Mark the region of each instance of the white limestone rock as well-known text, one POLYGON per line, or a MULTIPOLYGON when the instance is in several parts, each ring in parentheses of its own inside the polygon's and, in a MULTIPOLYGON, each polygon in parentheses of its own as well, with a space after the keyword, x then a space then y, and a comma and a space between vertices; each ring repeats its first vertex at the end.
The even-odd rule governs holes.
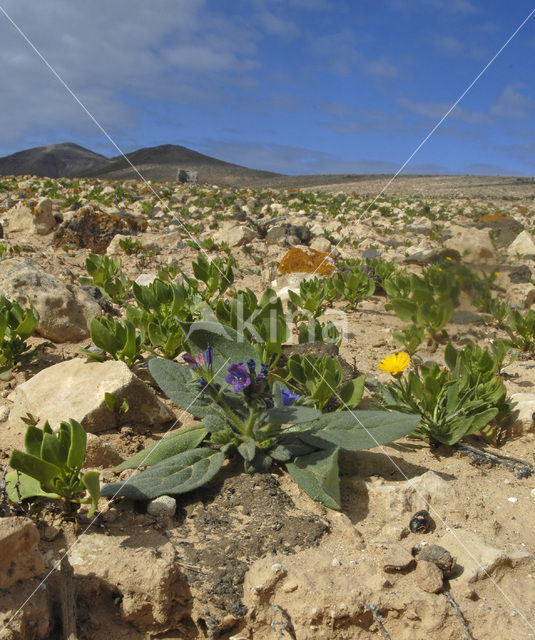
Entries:
POLYGON ((173 415, 169 410, 141 380, 122 361, 87 362, 79 357, 46 368, 16 388, 14 404, 10 414, 10 424, 19 425, 21 420, 28 412, 38 417, 40 427, 47 419, 53 428, 58 428, 61 421, 75 418, 89 433, 96 433, 114 428, 121 424, 132 422, 150 425, 163 423, 173 419, 173 415), (105 400, 105 392, 111 393, 117 397, 120 405, 125 399, 130 407, 126 414, 112 412, 107 406, 105 400))
POLYGON ((23 306, 33 305, 39 314, 37 333, 55 342, 77 341, 89 337, 89 324, 92 318, 101 314, 101 309, 97 302, 85 291, 77 286, 63 283, 45 271, 40 265, 30 258, 16 257, 0 262, 0 294, 15 300, 23 306))

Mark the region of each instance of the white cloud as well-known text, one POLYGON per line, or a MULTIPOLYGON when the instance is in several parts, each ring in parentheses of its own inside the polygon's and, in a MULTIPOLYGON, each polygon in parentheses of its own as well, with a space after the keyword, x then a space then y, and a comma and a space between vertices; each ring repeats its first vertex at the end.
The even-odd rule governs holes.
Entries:
MULTIPOLYGON (((417 101, 406 97, 399 97, 396 101, 400 106, 411 113, 433 121, 439 121, 448 111, 452 104, 417 101)), ((472 125, 487 124, 491 123, 491 119, 486 113, 465 109, 457 105, 449 115, 447 119, 456 120, 472 125)))
POLYGON ((430 44, 438 53, 450 56, 459 57, 467 57, 477 59, 483 58, 487 53, 484 48, 471 40, 460 39, 452 35, 438 34, 434 34, 428 39, 430 44))
POLYGON ((285 18, 280 17, 273 13, 266 11, 264 11, 258 15, 258 19, 261 25, 267 33, 274 35, 283 39, 293 39, 299 37, 301 32, 299 28, 296 24, 285 18))
MULTIPOLYGON (((230 87, 256 81, 252 72, 257 68, 257 43, 262 36, 242 19, 229 17, 226 12, 217 13, 209 9, 205 0, 160 0, 157 4, 138 0, 116 0, 112 2, 74 3, 67 0, 50 0, 45 3, 30 3, 26 0, 3 0, 4 9, 64 81, 110 133, 136 124, 134 103, 142 99, 194 102, 199 105, 219 104, 230 87)), ((2 89, 0 125, 4 145, 9 145, 40 132, 43 138, 56 127, 80 136, 95 131, 95 126, 46 66, 0 12, 0 36, 3 58, 0 67, 0 85, 2 89)))
POLYGON ((374 60, 369 60, 364 66, 367 73, 376 78, 394 78, 399 76, 399 71, 397 66, 386 58, 382 57, 374 60))
POLYGON ((462 13, 469 14, 476 13, 479 9, 473 3, 468 0, 390 0, 389 4, 393 9, 405 11, 416 11, 429 10, 434 12, 439 11, 447 13, 462 13))
POLYGON ((535 100, 519 91, 526 88, 526 85, 507 85, 496 101, 490 108, 490 113, 496 116, 506 118, 523 119, 527 118, 533 114, 535 109, 535 100))

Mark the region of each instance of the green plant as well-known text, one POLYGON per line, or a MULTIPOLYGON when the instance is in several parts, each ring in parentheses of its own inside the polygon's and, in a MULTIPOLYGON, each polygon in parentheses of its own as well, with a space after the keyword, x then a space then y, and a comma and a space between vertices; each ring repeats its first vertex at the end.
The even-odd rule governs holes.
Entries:
POLYGON ((307 311, 307 314, 302 314, 306 319, 310 313, 315 318, 323 314, 328 304, 332 302, 336 295, 336 292, 333 287, 330 280, 315 277, 311 279, 301 281, 299 287, 299 294, 291 290, 288 291, 289 299, 288 307, 296 318, 302 316, 296 312, 300 309, 307 311))
POLYGON ((517 310, 512 310, 507 319, 507 324, 505 329, 509 336, 509 344, 525 353, 535 353, 535 312, 530 309, 523 315, 517 310))
POLYGON ((493 352, 470 343, 460 352, 448 343, 445 352, 445 357, 448 368, 444 369, 435 364, 430 366, 420 365, 403 379, 401 370, 393 371, 394 381, 379 386, 376 398, 379 404, 386 408, 419 415, 422 421, 412 435, 432 443, 454 444, 464 437, 482 431, 491 439, 495 428, 488 423, 500 423, 511 411, 506 399, 506 389, 498 374, 505 355, 503 345, 497 346, 493 352))
POLYGON ((133 476, 125 483, 112 483, 102 488, 102 496, 122 495, 137 500, 148 500, 164 494, 183 494, 204 485, 218 473, 227 458, 242 457, 245 472, 265 471, 276 465, 283 465, 300 487, 310 496, 332 509, 340 509, 340 493, 338 471, 338 457, 341 449, 356 451, 392 441, 417 427, 418 417, 382 411, 346 411, 324 414, 310 407, 299 406, 299 397, 276 381, 270 386, 268 364, 258 364, 256 349, 230 328, 203 323, 191 327, 190 342, 199 353, 185 356, 186 365, 162 359, 151 359, 149 368, 158 385, 176 404, 201 419, 202 423, 180 431, 134 456, 119 466, 117 470, 147 466, 146 470, 133 476))
POLYGON ((347 308, 355 308, 362 299, 373 294, 375 290, 375 284, 373 280, 369 278, 365 272, 361 267, 357 267, 348 271, 342 271, 331 281, 333 286, 339 297, 348 302, 347 308))
POLYGON ((25 436, 25 452, 16 449, 12 452, 9 463, 14 470, 6 475, 6 488, 9 498, 15 502, 33 497, 62 498, 68 503, 91 504, 89 518, 94 514, 100 496, 99 473, 95 472, 80 473, 85 457, 87 436, 83 427, 75 420, 71 419, 67 422, 61 422, 58 433, 54 434, 48 422, 40 429, 34 425, 28 426, 25 436), (87 492, 88 497, 84 497, 87 492))
POLYGON ((109 314, 105 317, 96 317, 91 320, 90 325, 90 331, 91 339, 96 347, 102 350, 104 353, 96 353, 87 349, 80 349, 80 353, 85 355, 92 359, 103 362, 106 358, 106 353, 110 354, 113 359, 123 361, 128 367, 132 367, 135 362, 142 357, 140 352, 142 348, 143 342, 141 334, 137 332, 135 326, 127 319, 122 322, 114 318, 109 314))
POLYGON ((207 251, 213 250, 215 246, 215 242, 212 237, 208 237, 200 240, 187 240, 186 243, 189 246, 194 249, 203 249, 207 251))
POLYGON ((123 303, 129 295, 132 285, 132 281, 126 278, 123 273, 121 260, 117 258, 110 258, 107 256, 90 253, 86 261, 86 269, 91 278, 83 277, 79 278, 81 284, 86 285, 97 286, 101 291, 103 296, 119 304, 123 303))
POLYGON ((181 272, 179 264, 176 262, 172 262, 167 265, 161 268, 158 272, 158 279, 159 279, 167 283, 174 281, 181 272))
POLYGON ((16 301, 12 301, 4 296, 0 296, 0 378, 7 379, 11 378, 11 369, 19 365, 25 360, 29 359, 35 353, 35 349, 30 349, 26 341, 34 332, 38 324, 39 315, 32 305, 24 310, 16 301))
POLYGON ((343 384, 343 371, 341 363, 335 358, 326 355, 320 358, 309 355, 292 355, 284 368, 278 369, 272 375, 302 396, 304 406, 309 404, 322 411, 332 398, 341 401, 340 408, 356 409, 362 398, 366 376, 362 375, 343 384))
POLYGON ((272 358, 278 359, 281 353, 281 346, 289 339, 288 319, 283 309, 281 301, 274 290, 267 288, 259 300, 251 289, 237 291, 230 300, 220 299, 215 306, 215 314, 218 321, 234 329, 247 340, 255 344, 261 361, 270 362, 272 358))
POLYGON ((121 404, 119 404, 119 398, 112 393, 105 392, 105 401, 106 405, 111 412, 119 416, 125 415, 129 411, 130 407, 126 399, 125 398, 121 404))
POLYGON ((339 347, 342 342, 343 336, 336 326, 333 322, 322 323, 313 318, 309 318, 308 321, 302 322, 297 325, 298 341, 299 344, 303 344, 313 342, 330 343, 335 344, 339 347))
POLYGON ((139 239, 127 236, 119 240, 119 248, 127 255, 137 254, 143 249, 143 245, 139 239))
POLYGON ((146 349, 157 355, 172 359, 185 349, 185 338, 184 323, 192 321, 197 308, 202 301, 196 292, 187 284, 168 283, 156 278, 150 285, 144 286, 134 283, 132 292, 138 308, 129 306, 126 312, 127 318, 141 333, 141 339, 146 349))
POLYGON ((16 245, 10 246, 4 243, 0 243, 0 262, 15 255, 20 255, 22 248, 20 245, 16 245))
POLYGON ((417 324, 412 324, 399 330, 395 330, 393 333, 393 338, 397 347, 403 347, 408 354, 412 356, 418 349, 418 348, 425 338, 425 329, 417 324))
POLYGON ((198 253, 197 260, 191 264, 196 281, 182 273, 185 281, 208 302, 215 295, 220 296, 234 283, 234 273, 233 268, 236 264, 235 260, 229 256, 224 264, 222 259, 217 257, 210 261, 201 253, 198 253), (203 291, 199 291, 198 284, 200 282, 204 283, 205 287, 203 291))
POLYGON ((422 278, 413 273, 407 280, 405 275, 399 274, 394 278, 385 280, 385 289, 390 298, 387 308, 392 308, 402 321, 411 323, 414 329, 407 328, 403 331, 393 333, 397 345, 406 344, 416 349, 415 343, 423 327, 428 336, 430 346, 436 348, 437 344, 446 334, 444 330, 454 313, 454 297, 457 293, 457 285, 448 285, 442 290, 438 284, 443 280, 437 274, 442 272, 428 272, 422 278), (408 285, 410 291, 404 290, 405 296, 396 297, 396 291, 400 291, 408 285), (390 297, 392 293, 395 297, 390 297), (431 273, 435 275, 427 275, 431 273))

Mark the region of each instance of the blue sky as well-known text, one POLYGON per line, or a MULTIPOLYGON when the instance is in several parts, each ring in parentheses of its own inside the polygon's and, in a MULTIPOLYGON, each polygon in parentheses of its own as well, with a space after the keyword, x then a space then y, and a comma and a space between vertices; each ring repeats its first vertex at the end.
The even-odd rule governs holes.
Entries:
MULTIPOLYGON (((94 0, 84 3, 67 0, 0 0, 3 8, 124 152, 161 144, 177 144, 241 165, 285 173, 394 173, 400 167, 535 6, 535 1, 471 0, 311 0, 94 0)), ((451 173, 535 175, 535 14, 407 166, 405 173, 451 173)), ((72 141, 111 157, 118 153, 0 11, 0 156, 34 146, 72 141)))

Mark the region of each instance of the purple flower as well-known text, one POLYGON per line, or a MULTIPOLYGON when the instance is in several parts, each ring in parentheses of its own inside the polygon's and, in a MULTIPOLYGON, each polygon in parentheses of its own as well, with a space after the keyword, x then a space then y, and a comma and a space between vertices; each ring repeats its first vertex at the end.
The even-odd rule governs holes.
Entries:
POLYGON ((191 354, 187 353, 186 353, 182 355, 182 359, 190 366, 195 367, 197 367, 197 363, 196 361, 191 354))
POLYGON ((252 383, 247 368, 242 364, 231 363, 228 368, 229 374, 225 377, 225 381, 234 386, 234 392, 241 392, 252 383))
POLYGON ((214 351, 213 347, 209 345, 206 349, 205 352, 205 359, 207 366, 212 366, 213 363, 214 351))
POLYGON ((252 377, 255 373, 256 369, 256 365, 255 360, 251 358, 252 359, 248 359, 246 363, 250 374, 251 374, 252 377))
POLYGON ((204 377, 205 376, 201 376, 198 381, 200 386, 201 391, 203 391, 208 385, 208 383, 204 377))
POLYGON ((281 398, 283 406, 290 406, 300 397, 299 394, 293 394, 290 389, 286 388, 281 388, 281 398))
POLYGON ((195 359, 198 365, 203 366, 205 365, 205 362, 203 354, 197 354, 195 357, 195 359))
POLYGON ((269 364, 262 363, 260 372, 256 377, 257 382, 261 382, 266 380, 269 368, 269 364))

